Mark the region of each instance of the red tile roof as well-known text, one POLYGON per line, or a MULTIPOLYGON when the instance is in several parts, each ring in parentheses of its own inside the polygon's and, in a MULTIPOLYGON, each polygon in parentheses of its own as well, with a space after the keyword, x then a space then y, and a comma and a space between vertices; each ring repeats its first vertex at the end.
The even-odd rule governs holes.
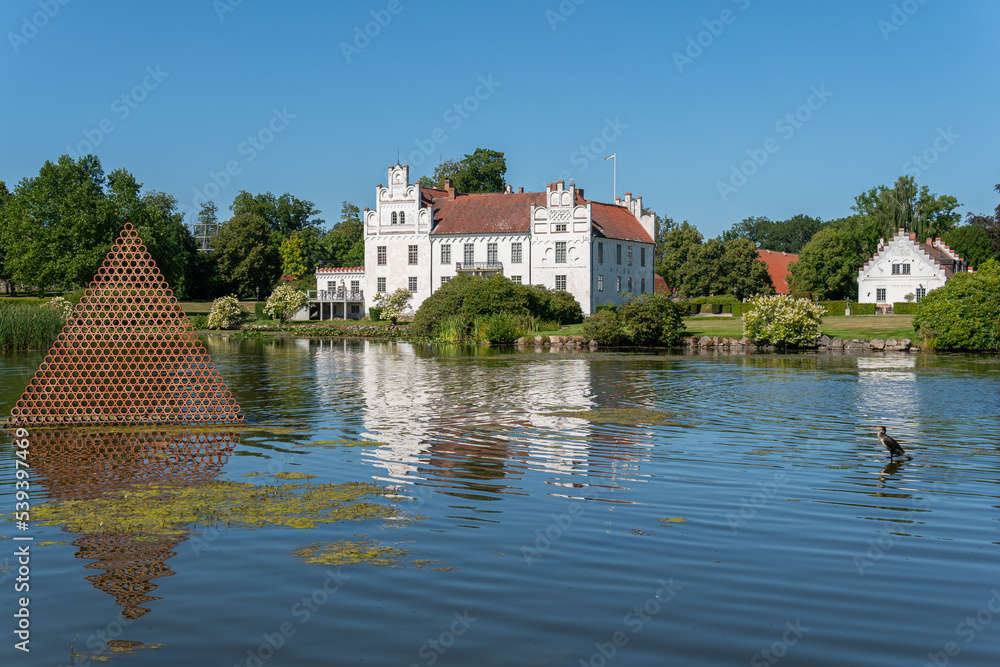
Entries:
POLYGON ((758 255, 761 261, 766 265, 776 292, 779 294, 789 294, 790 290, 786 277, 788 273, 788 263, 798 261, 798 255, 789 253, 760 249, 758 249, 758 255))
MULTIPOLYGON (((467 194, 457 193, 453 200, 446 191, 422 188, 422 200, 432 203, 434 216, 433 234, 462 234, 527 233, 531 227, 530 206, 546 206, 546 193, 489 193, 467 194)), ((626 209, 620 206, 589 201, 582 198, 577 191, 576 204, 581 205, 592 203, 592 222, 595 236, 613 239, 627 240, 652 244, 653 240, 635 217, 626 209)))
POLYGON ((654 292, 659 293, 671 294, 671 291, 666 282, 664 278, 658 274, 654 274, 654 292))

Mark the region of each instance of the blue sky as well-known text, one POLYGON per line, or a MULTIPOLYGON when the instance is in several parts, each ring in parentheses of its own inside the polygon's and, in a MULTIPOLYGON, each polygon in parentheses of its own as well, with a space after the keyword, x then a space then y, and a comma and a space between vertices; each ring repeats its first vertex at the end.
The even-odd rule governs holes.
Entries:
POLYGON ((170 2, 7 0, 2 13, 0 178, 11 187, 63 153, 98 155, 106 172, 123 166, 150 189, 172 193, 190 210, 205 193, 217 203, 223 220, 237 191, 288 193, 314 202, 330 224, 338 219, 341 201, 374 207, 374 188, 399 155, 414 177, 431 172, 439 157, 458 158, 480 146, 505 152, 510 184, 534 191, 559 178, 573 179, 592 200, 612 200, 612 162, 601 158, 617 153, 617 194, 631 191, 658 213, 692 223, 711 238, 749 215, 783 219, 800 212, 829 219, 849 214, 855 195, 909 172, 933 192, 958 197, 964 211, 991 212, 999 199, 992 187, 1000 181, 1000 133, 997 129, 1000 2, 929 0, 794 2, 726 0, 695 2, 510 1, 501 3, 380 0, 357 2, 268 2, 261 0, 177 0, 170 2))

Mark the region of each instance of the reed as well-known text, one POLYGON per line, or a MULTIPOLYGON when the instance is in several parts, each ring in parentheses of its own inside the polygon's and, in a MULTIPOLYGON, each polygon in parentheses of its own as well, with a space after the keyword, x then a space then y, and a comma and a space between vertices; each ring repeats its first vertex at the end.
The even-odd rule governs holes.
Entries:
POLYGON ((0 352, 6 353, 23 350, 47 350, 55 340, 65 323, 62 313, 56 309, 43 307, 32 304, 19 304, 5 303, 0 305, 0 352))

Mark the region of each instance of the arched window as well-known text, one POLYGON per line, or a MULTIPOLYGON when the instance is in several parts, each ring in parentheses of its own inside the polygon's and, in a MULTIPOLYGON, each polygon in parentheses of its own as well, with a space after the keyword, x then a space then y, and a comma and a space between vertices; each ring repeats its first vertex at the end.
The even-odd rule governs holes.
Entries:
POLYGON ((397 224, 397 213, 392 211, 391 216, 391 222, 392 226, 397 224))
POLYGON ((399 215, 399 224, 405 224, 405 212, 400 212, 399 215))

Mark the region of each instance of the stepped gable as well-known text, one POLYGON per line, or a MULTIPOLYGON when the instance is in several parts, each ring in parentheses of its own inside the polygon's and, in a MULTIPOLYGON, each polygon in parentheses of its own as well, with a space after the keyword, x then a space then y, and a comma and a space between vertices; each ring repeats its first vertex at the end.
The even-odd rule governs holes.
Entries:
POLYGON ((14 409, 5 427, 28 426, 157 424, 220 424, 244 421, 239 408, 159 270, 130 223, 126 225, 14 409))

